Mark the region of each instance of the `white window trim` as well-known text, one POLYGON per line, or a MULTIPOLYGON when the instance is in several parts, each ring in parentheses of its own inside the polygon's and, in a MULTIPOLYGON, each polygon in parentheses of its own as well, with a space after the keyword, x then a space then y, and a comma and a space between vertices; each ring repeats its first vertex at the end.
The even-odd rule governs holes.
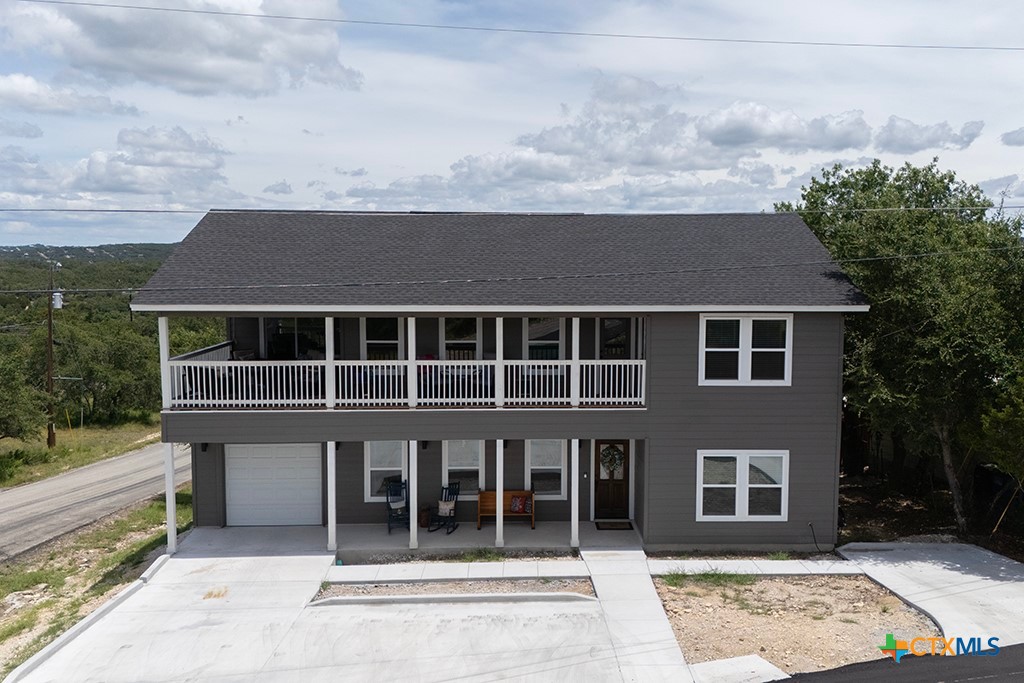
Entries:
MULTIPOLYGON (((449 340, 446 338, 445 317, 438 318, 439 324, 438 336, 439 340, 439 351, 438 356, 440 360, 447 360, 447 345, 449 342, 458 343, 469 343, 456 340, 449 340)), ((483 356, 483 317, 476 317, 475 360, 481 360, 483 356)), ((451 316, 449 317, 456 318, 461 316, 451 316)))
MULTIPOLYGON (((377 496, 371 495, 370 488, 371 474, 370 459, 370 442, 363 442, 364 446, 364 502, 368 503, 373 502, 387 502, 386 496, 377 496)), ((408 481, 408 441, 402 441, 402 481, 408 481)), ((390 468, 372 468, 375 469, 392 469, 390 468)))
MULTIPOLYGON (((529 316, 522 318, 522 355, 524 360, 529 360, 529 350, 531 343, 538 344, 549 344, 552 342, 539 340, 532 342, 529 338, 529 316)), ((566 318, 559 316, 559 338, 558 342, 559 346, 559 360, 565 360, 566 355, 565 351, 566 347, 566 318)), ((553 316, 530 316, 533 317, 555 317, 553 316)))
MULTIPOLYGON (((359 332, 360 344, 359 348, 361 361, 366 361, 368 353, 367 348, 369 343, 396 343, 394 339, 379 339, 367 340, 367 317, 359 317, 359 332)), ((398 327, 397 352, 398 360, 405 360, 406 356, 405 351, 405 340, 406 318, 397 317, 398 327)), ((373 317, 387 318, 392 316, 369 316, 373 317)))
MULTIPOLYGON (((441 486, 447 486, 449 482, 448 475, 449 441, 442 441, 441 486)), ((479 447, 479 481, 482 486, 486 486, 485 471, 485 441, 478 441, 479 447)), ((479 500, 479 491, 468 493, 460 490, 459 495, 459 500, 479 500)))
POLYGON ((749 450, 733 449, 731 450, 697 450, 697 461, 696 521, 715 522, 747 521, 760 522, 788 522, 788 500, 790 484, 790 459, 788 450, 749 450), (747 514, 749 482, 749 460, 751 456, 768 456, 783 457, 783 479, 781 489, 781 515, 751 515, 747 514), (703 465, 705 457, 735 457, 737 461, 736 516, 703 515, 703 465))
POLYGON ((792 386, 793 336, 793 314, 759 315, 700 314, 699 345, 698 386, 792 386), (706 320, 740 320, 739 377, 735 380, 715 379, 709 380, 705 379, 706 337, 706 320), (751 380, 752 329, 754 320, 786 320, 786 337, 784 373, 784 380, 751 380))
MULTIPOLYGON (((566 440, 561 440, 561 490, 559 494, 535 494, 535 499, 540 500, 567 500, 567 483, 569 475, 568 468, 568 444, 566 440)), ((532 490, 532 440, 528 438, 525 442, 524 474, 525 490, 532 490)))

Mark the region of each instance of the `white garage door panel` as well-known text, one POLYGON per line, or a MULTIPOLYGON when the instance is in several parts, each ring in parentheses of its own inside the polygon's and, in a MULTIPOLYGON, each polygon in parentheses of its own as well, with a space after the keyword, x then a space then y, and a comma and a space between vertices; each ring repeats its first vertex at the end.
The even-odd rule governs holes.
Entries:
POLYGON ((227 445, 225 455, 227 526, 321 525, 322 521, 321 449, 319 444, 274 444, 270 445, 227 445))

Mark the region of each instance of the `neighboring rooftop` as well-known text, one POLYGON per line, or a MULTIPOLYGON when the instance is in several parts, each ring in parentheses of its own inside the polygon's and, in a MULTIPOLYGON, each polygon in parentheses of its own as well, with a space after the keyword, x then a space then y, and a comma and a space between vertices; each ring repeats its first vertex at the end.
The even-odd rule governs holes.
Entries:
POLYGON ((135 310, 275 310, 312 311, 347 307, 468 309, 500 307, 512 310, 589 307, 607 310, 737 306, 789 308, 865 306, 864 299, 797 214, 556 214, 336 212, 292 211, 212 211, 204 217, 133 300, 135 310))

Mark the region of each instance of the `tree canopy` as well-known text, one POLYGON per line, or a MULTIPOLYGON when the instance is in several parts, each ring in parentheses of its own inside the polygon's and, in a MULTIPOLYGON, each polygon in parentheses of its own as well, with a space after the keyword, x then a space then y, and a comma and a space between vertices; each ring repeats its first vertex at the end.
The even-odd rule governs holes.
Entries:
POLYGON ((1002 215, 978 187, 958 180, 953 172, 940 170, 935 161, 926 166, 892 169, 875 160, 869 167, 849 170, 837 164, 803 188, 800 204, 777 204, 776 210, 796 210, 870 301, 871 313, 849 316, 846 342, 845 389, 849 405, 878 430, 898 430, 919 453, 939 453, 951 491, 958 528, 965 531, 967 523, 958 474, 964 455, 956 433, 963 423, 979 423, 982 413, 1000 391, 1002 383, 1021 372, 1019 281, 1024 277, 1019 220, 1002 215))

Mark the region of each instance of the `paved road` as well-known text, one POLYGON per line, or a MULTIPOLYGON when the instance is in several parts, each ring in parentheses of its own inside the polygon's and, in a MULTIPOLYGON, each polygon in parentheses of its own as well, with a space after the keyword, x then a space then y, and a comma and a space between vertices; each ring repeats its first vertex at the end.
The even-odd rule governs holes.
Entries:
MULTIPOLYGON (((127 506, 163 491, 163 444, 155 444, 128 454, 96 463, 34 483, 0 491, 0 562, 127 506)), ((176 480, 179 484, 191 480, 191 456, 188 448, 178 446, 175 453, 176 480)))
POLYGON ((1024 682, 1024 645, 1016 645, 1001 649, 996 656, 916 657, 904 657, 898 665, 888 659, 850 665, 829 671, 795 675, 792 680, 802 683, 860 683, 864 681, 891 681, 895 683, 926 683, 941 682, 945 683, 970 682, 974 683, 1003 681, 1024 682))

